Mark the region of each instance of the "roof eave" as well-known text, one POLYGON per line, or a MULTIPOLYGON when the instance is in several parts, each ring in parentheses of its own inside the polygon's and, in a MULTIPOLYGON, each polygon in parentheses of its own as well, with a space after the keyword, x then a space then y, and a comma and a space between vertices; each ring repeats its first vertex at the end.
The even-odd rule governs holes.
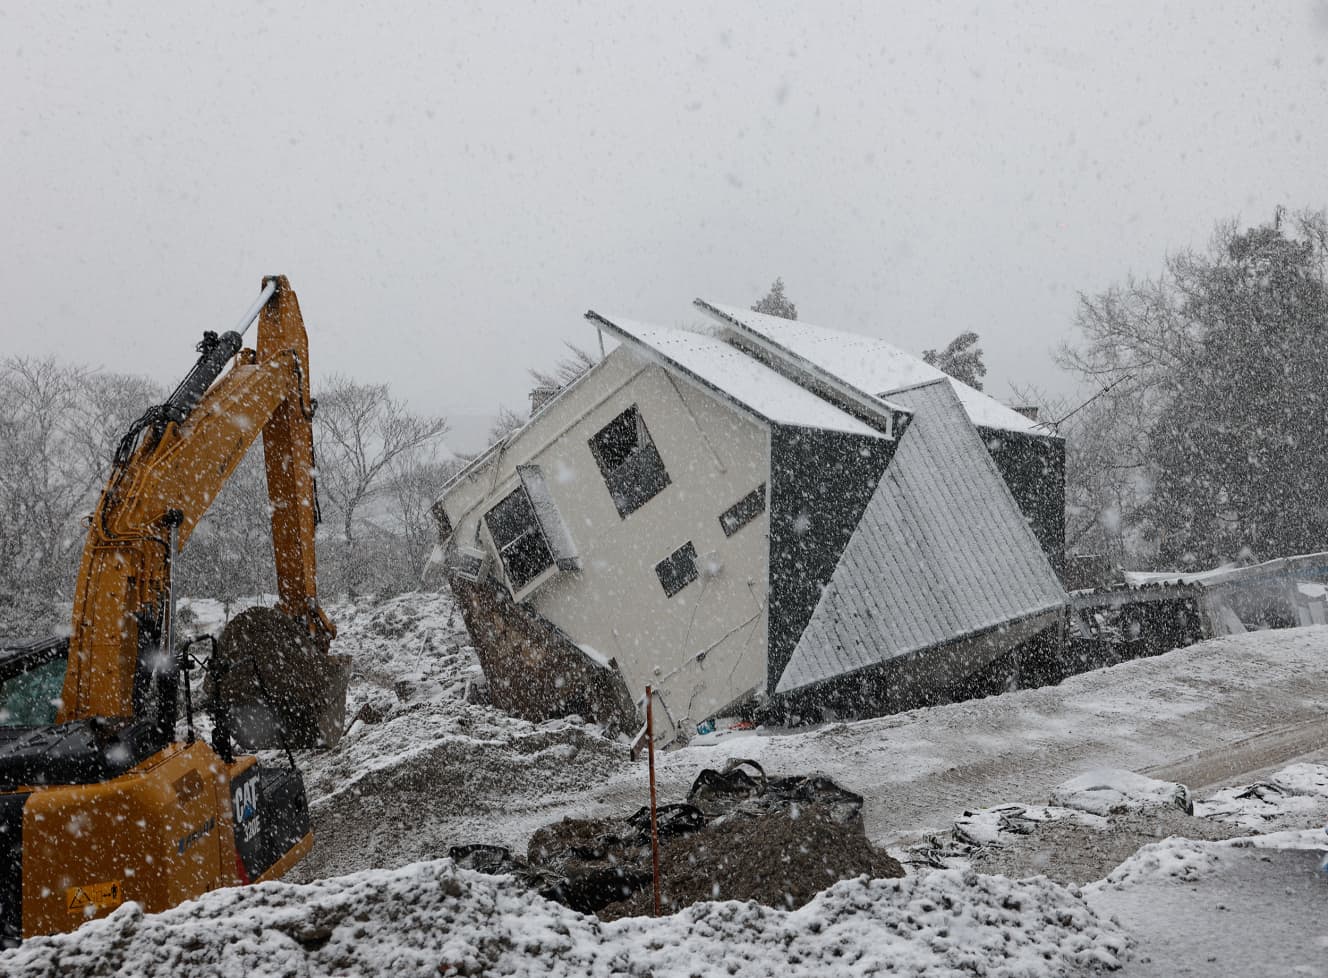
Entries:
POLYGON ((806 374, 861 410, 875 418, 894 434, 897 416, 911 417, 912 413, 908 408, 867 391, 863 391, 746 325, 739 320, 701 298, 695 298, 693 304, 711 317, 737 330, 743 338, 766 353, 771 359, 792 369, 806 374))

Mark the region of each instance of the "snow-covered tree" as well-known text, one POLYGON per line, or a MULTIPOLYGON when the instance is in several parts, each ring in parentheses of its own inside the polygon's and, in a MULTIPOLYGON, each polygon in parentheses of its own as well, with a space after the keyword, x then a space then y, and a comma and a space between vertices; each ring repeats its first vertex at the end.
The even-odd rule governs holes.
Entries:
POLYGON ((983 351, 976 345, 979 339, 978 333, 971 331, 962 332, 941 351, 933 349, 924 351, 923 356, 924 361, 952 377, 978 390, 983 389, 981 379, 987 372, 983 360, 983 351))
POLYGON ((797 307, 785 294, 785 288, 782 278, 776 277, 768 293, 751 307, 753 311, 790 320, 797 320, 797 307))
POLYGON ((1205 565, 1242 556, 1264 558, 1328 548, 1328 383, 1328 221, 1322 213, 1289 218, 1279 209, 1272 222, 1240 231, 1234 223, 1220 226, 1207 252, 1173 255, 1158 279, 1128 281, 1097 296, 1082 298, 1077 319, 1084 343, 1062 351, 1063 361, 1105 393, 1098 416, 1104 431, 1119 446, 1121 466, 1146 462, 1149 496, 1137 515, 1164 565, 1205 565))

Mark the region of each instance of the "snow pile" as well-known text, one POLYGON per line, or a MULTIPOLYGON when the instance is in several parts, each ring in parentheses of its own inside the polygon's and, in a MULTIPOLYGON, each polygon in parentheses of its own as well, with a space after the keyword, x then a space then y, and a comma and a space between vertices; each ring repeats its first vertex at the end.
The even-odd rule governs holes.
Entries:
POLYGON ((408 701, 462 696, 467 684, 478 679, 482 674, 460 617, 449 594, 417 592, 405 594, 382 601, 367 598, 333 603, 327 611, 339 629, 333 648, 334 652, 352 655, 354 664, 353 685, 371 685, 397 693, 408 701))
POLYGON ((629 918, 607 924, 533 896, 510 877, 491 877, 459 869, 446 859, 394 871, 375 870, 311 885, 273 884, 215 892, 163 914, 146 916, 132 903, 70 935, 34 939, 0 957, 0 971, 38 978, 92 978, 114 973, 144 978, 339 975, 372 976, 504 975, 561 976, 746 974, 791 976, 839 974, 1063 976, 1121 966, 1130 942, 1116 924, 1100 919, 1076 893, 1041 878, 1018 881, 951 870, 900 880, 850 880, 837 884, 797 911, 733 902, 697 904, 671 918, 629 918))
POLYGON ((588 788, 610 772, 631 766, 627 746, 602 737, 598 728, 558 719, 537 725, 454 699, 443 708, 427 704, 409 705, 379 724, 357 726, 336 750, 302 758, 315 832, 315 850, 294 872, 302 879, 351 872, 370 867, 397 867, 411 861, 441 857, 453 845, 476 842, 503 844, 522 850, 531 831, 548 821, 550 804, 577 805, 588 788))
POLYGON ((1086 772, 1062 783, 1052 790, 1051 804, 1103 816, 1161 808, 1174 807, 1191 814, 1193 809, 1188 788, 1175 782, 1159 781, 1122 769, 1102 768, 1086 772))
POLYGON ((1318 850, 1328 849, 1328 839, 1322 830, 1317 828, 1286 831, 1217 841, 1204 841, 1175 837, 1145 846, 1123 862, 1104 879, 1091 886, 1118 888, 1158 880, 1188 883, 1221 870, 1228 860, 1224 857, 1235 849, 1318 850))
POLYGON ((1307 821, 1324 821, 1328 816, 1328 766, 1309 763, 1297 763, 1280 770, 1266 781, 1220 790, 1209 798, 1195 803, 1195 814, 1205 818, 1236 824, 1255 831, 1266 831, 1271 827, 1293 823, 1302 824, 1307 821))
POLYGON ((382 601, 367 599, 337 603, 328 609, 339 628, 333 650, 354 657, 346 718, 358 717, 336 749, 300 755, 314 825, 315 849, 290 875, 305 880, 437 858, 459 843, 488 842, 524 849, 529 834, 550 819, 549 805, 583 809, 587 790, 614 772, 632 767, 626 746, 606 738, 600 728, 571 719, 534 724, 465 700, 466 689, 482 675, 451 596, 417 592, 382 601))

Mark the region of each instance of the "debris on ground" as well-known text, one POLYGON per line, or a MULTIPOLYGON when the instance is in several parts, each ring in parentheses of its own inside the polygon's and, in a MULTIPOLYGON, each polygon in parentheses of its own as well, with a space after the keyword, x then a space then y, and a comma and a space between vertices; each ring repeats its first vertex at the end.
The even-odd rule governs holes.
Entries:
POLYGON ((305 759, 315 836, 315 848, 291 875, 301 881, 374 867, 389 868, 446 855, 450 847, 465 839, 505 845, 523 845, 531 832, 550 818, 547 805, 572 805, 596 779, 630 764, 626 746, 603 737, 596 727, 558 720, 536 725, 454 699, 444 710, 422 703, 402 706, 377 725, 357 724, 336 751, 305 759))
POLYGON ((1189 790, 1186 786, 1173 782, 1156 780, 1127 770, 1112 768, 1100 768, 1083 773, 1060 784, 1051 791, 1051 804, 1103 816, 1170 807, 1178 809, 1186 814, 1192 814, 1194 809, 1189 790))
MULTIPOLYGON (((703 769, 684 802, 660 806, 656 815, 661 854, 661 908, 670 913, 706 900, 750 900, 787 910, 803 906, 816 894, 840 880, 858 877, 899 878, 904 872, 897 860, 868 842, 862 822, 862 797, 821 776, 769 778, 755 761, 738 761, 721 770, 703 769)), ((458 846, 450 853, 472 869, 514 873, 548 898, 606 919, 649 914, 653 903, 650 810, 643 808, 624 818, 565 819, 537 830, 530 839, 525 860, 495 846, 458 846)))
POLYGON ((1297 762, 1254 784, 1221 789, 1208 798, 1192 802, 1193 815, 1185 814, 1179 799, 1191 797, 1186 787, 1122 772, 1094 772, 1061 785, 1052 796, 1090 808, 1111 810, 1107 815, 1070 807, 1009 804, 966 811, 956 820, 949 836, 932 836, 903 850, 903 863, 920 868, 972 868, 980 872, 1018 876, 1041 874, 1069 886, 1139 874, 1140 860, 1148 861, 1156 875, 1182 876, 1209 858, 1216 845, 1276 845, 1293 835, 1303 847, 1328 846, 1328 837, 1317 831, 1305 835, 1276 831, 1328 819, 1328 766, 1297 762), (1266 834, 1248 837, 1250 830, 1266 834), (1158 867, 1175 865, 1175 871, 1158 867))
POLYGON ((1314 821, 1322 822, 1328 819, 1328 766, 1310 763, 1296 763, 1280 770, 1266 780, 1247 785, 1222 789, 1207 799, 1195 803, 1195 814, 1214 821, 1226 822, 1259 832, 1266 832, 1314 821))
POLYGON ((1195 840, 1219 841, 1245 834, 1239 828, 1189 816, 1174 808, 1157 808, 1144 811, 1130 811, 1103 817, 1099 824, 1091 824, 1077 818, 1044 822, 1032 834, 1012 837, 999 845, 984 846, 969 853, 968 864, 978 872, 1022 876, 1034 874, 1044 875, 1065 885, 1082 885, 1103 878, 1141 847, 1177 836, 1186 836, 1195 840))

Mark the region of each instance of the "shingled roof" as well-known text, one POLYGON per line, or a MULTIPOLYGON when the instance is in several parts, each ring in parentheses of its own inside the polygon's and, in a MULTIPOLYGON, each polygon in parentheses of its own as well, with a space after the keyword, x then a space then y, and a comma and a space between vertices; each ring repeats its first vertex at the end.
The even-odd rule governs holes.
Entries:
POLYGON ((786 693, 1064 606, 1067 595, 1000 475, 951 384, 943 377, 905 391, 886 392, 891 400, 913 410, 913 419, 851 538, 778 683, 777 692, 786 693))

